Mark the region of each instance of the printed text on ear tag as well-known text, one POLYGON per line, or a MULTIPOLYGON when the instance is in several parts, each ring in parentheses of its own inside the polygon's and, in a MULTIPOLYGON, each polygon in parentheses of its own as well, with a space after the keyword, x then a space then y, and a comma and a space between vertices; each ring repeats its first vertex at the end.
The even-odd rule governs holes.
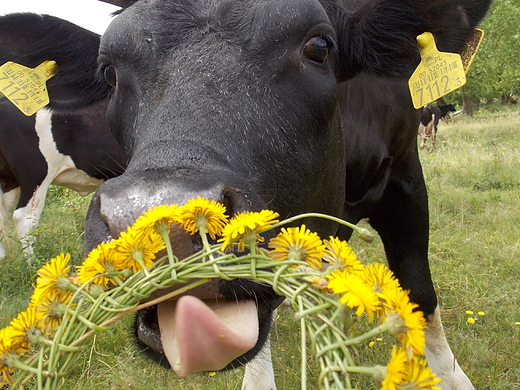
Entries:
POLYGON ((414 107, 418 109, 431 102, 463 86, 466 81, 465 73, 460 55, 454 53, 438 52, 433 35, 429 32, 425 32, 417 37, 417 41, 419 45, 421 58, 421 62, 408 81, 414 107))
POLYGON ((0 67, 0 92, 16 106, 25 115, 30 116, 49 103, 49 98, 46 85, 46 81, 58 73, 58 67, 55 61, 45 61, 37 67, 33 69, 13 62, 8 62, 0 67))

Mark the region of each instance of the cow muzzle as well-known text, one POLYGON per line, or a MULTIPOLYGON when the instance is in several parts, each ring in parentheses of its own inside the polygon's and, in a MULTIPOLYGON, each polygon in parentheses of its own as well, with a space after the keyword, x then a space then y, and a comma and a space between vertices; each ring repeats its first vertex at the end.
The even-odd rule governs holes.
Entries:
MULTIPOLYGON (((160 302, 138 313, 136 320, 136 334, 139 342, 158 360, 167 359, 172 369, 181 377, 200 371, 212 371, 235 367, 245 363, 254 357, 268 337, 272 319, 272 312, 283 300, 271 288, 245 279, 227 280, 214 280, 174 298, 160 302)), ((140 213, 151 207, 161 204, 186 203, 188 196, 195 197, 193 187, 186 191, 167 191, 163 190, 150 193, 150 187, 145 187, 143 191, 135 187, 121 191, 120 185, 101 187, 102 192, 97 194, 92 202, 87 220, 86 235, 95 236, 104 230, 105 237, 116 236, 134 221, 140 213), (119 187, 118 191, 112 190, 119 187)), ((203 192, 201 196, 224 203, 230 215, 250 208, 249 199, 240 192, 223 186, 215 186, 203 192)), ((171 226, 170 237, 175 256, 181 261, 201 248, 201 242, 198 236, 190 236, 179 227, 171 226)), ((157 290, 147 301, 155 300, 169 293, 174 289, 157 290)))

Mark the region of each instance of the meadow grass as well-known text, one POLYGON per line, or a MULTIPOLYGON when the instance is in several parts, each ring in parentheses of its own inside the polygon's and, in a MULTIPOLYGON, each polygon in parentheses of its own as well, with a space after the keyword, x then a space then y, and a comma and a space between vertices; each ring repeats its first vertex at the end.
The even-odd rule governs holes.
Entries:
MULTIPOLYGON (((430 197, 430 261, 448 339, 462 366, 478 390, 520 389, 520 313, 517 284, 520 279, 520 135, 520 111, 517 107, 487 106, 472 117, 455 117, 450 124, 440 124, 436 152, 423 150, 420 154, 430 197), (468 318, 475 318, 475 324, 468 323, 468 318)), ((100 388, 109 390, 130 389, 240 389, 242 371, 195 374, 186 379, 182 379, 144 359, 136 349, 132 336, 132 318, 127 317, 111 330, 97 335, 95 343, 82 354, 66 382, 64 389, 85 390, 100 388)), ((24 309, 31 294, 36 270, 50 258, 62 252, 71 252, 73 264, 79 264, 84 257, 83 238, 83 221, 90 198, 82 198, 65 189, 53 187, 36 234, 35 255, 27 260, 18 244, 10 244, 8 257, 0 261, 0 326, 4 326, 20 311, 24 309)), ((288 307, 281 306, 272 336, 274 366, 279 390, 300 389, 300 355, 299 330, 288 307)), ((386 364, 391 339, 390 335, 372 346, 358 349, 359 360, 368 364, 386 364)), ((367 245, 354 237, 351 243, 365 262, 384 261, 384 254, 380 241, 367 245)), ((377 389, 369 378, 359 377, 354 379, 358 389, 377 389)), ((316 364, 311 359, 306 363, 312 376, 317 372, 316 364)), ((311 382, 308 390, 316 388, 311 382)))

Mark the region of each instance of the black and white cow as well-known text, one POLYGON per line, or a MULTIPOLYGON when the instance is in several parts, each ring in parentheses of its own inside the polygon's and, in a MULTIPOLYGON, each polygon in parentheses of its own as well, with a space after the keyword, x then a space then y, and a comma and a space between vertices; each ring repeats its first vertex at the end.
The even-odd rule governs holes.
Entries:
POLYGON ((436 137, 438 130, 438 126, 441 120, 447 116, 451 112, 455 112, 456 110, 452 104, 440 106, 432 104, 428 104, 423 107, 419 127, 418 133, 421 140, 421 150, 425 147, 426 142, 428 138, 431 139, 432 145, 432 150, 435 149, 436 143, 436 137))
POLYGON ((83 196, 96 190, 103 181, 118 175, 124 171, 125 159, 121 148, 110 132, 105 117, 107 100, 74 113, 57 113, 45 108, 30 117, 24 116, 11 102, 1 98, 0 103, 0 257, 5 257, 5 248, 2 241, 7 236, 9 225, 8 216, 15 210, 12 216, 16 231, 27 254, 32 254, 32 237, 29 233, 37 224, 43 209, 47 190, 51 184, 61 185, 76 191, 83 196))
MULTIPOLYGON (((487 10, 490 0, 370 0, 357 9, 346 0, 103 0, 126 7, 102 36, 97 67, 99 79, 86 81, 73 74, 78 63, 95 73, 95 67, 45 40, 72 35, 69 25, 49 17, 26 17, 23 28, 16 33, 29 35, 36 43, 12 48, 13 60, 38 48, 40 54, 26 57, 32 66, 46 59, 56 59, 62 72, 81 83, 83 105, 96 100, 101 95, 112 94, 106 116, 129 161, 125 174, 104 183, 96 193, 87 216, 86 233, 88 248, 120 233, 147 208, 162 203, 183 203, 198 195, 223 202, 231 214, 245 210, 274 209, 284 218, 307 210, 342 216, 355 223, 366 216, 382 238, 390 266, 428 319, 427 358, 434 371, 442 377, 444 389, 473 389, 472 385, 459 366, 445 339, 428 264, 428 212, 427 197, 416 141, 419 112, 413 108, 406 84, 420 57, 415 37, 428 30, 434 34, 438 49, 457 53, 487 10), (41 30, 53 30, 48 38, 41 30)), ((185 321, 205 315, 199 304, 175 314, 175 302, 165 302, 137 316, 137 337, 158 357, 164 356, 184 376, 198 363, 181 361, 174 350, 188 342, 195 351, 197 345, 172 331, 171 324, 177 314, 185 321)), ((268 288, 244 280, 216 281, 220 305, 255 302, 259 326, 258 341, 251 350, 223 365, 233 367, 251 360, 261 349, 268 337, 273 311, 281 299, 268 288)), ((79 107, 81 102, 70 102, 59 90, 71 85, 49 80, 52 107, 79 107)), ((246 376, 245 389, 267 389, 275 385, 271 376, 259 373, 246 376)), ((325 237, 338 232, 335 224, 309 219, 308 226, 325 237)), ((9 40, 8 19, 0 19, 0 54, 9 40)), ((185 240, 182 252, 189 253, 192 245, 185 240)), ((80 43, 82 30, 78 29, 75 38, 80 43)), ((343 238, 350 232, 340 231, 343 238)))

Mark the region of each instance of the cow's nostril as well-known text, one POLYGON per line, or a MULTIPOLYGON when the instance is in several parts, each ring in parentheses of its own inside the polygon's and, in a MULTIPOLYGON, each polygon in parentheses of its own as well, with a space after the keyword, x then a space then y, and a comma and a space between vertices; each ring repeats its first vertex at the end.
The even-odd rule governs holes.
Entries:
POLYGON ((233 188, 226 188, 223 192, 221 197, 221 201, 226 208, 226 211, 229 217, 233 217, 235 214, 250 210, 252 209, 253 203, 249 197, 243 192, 237 189, 233 188))
POLYGON ((181 260, 193 254, 195 251, 200 249, 195 244, 189 234, 179 227, 172 227, 170 231, 170 239, 172 247, 172 251, 177 258, 181 260))

